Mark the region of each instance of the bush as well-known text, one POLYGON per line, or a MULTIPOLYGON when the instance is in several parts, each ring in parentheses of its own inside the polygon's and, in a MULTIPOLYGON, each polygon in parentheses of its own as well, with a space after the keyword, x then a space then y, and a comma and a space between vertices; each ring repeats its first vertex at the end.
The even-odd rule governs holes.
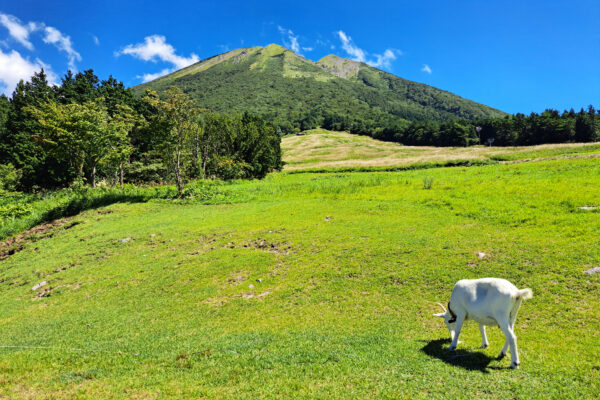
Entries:
POLYGON ((0 164, 0 190, 14 191, 18 185, 21 177, 21 171, 16 169, 13 165, 9 163, 10 164, 0 164))
POLYGON ((433 178, 431 177, 426 177, 424 178, 423 179, 423 188, 426 190, 428 190, 432 188, 433 182, 433 178))
POLYGON ((252 169, 250 165, 242 161, 238 161, 223 157, 221 157, 216 160, 215 170, 217 177, 225 180, 240 179, 252 176, 251 171, 252 169))

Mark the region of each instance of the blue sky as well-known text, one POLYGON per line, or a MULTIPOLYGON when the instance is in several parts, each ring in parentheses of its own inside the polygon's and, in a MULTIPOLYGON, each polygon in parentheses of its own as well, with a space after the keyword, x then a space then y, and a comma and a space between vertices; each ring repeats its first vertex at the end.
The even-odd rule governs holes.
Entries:
POLYGON ((111 74, 129 86, 231 49, 276 43, 286 46, 315 61, 328 54, 361 60, 404 78, 428 84, 507 112, 542 112, 545 108, 576 109, 591 104, 600 108, 600 1, 582 1, 498 1, 494 0, 432 1, 301 1, 168 1, 62 1, 0 0, 0 91, 10 93, 19 79, 44 66, 57 82, 69 68, 80 70, 91 68, 103 79, 111 74))

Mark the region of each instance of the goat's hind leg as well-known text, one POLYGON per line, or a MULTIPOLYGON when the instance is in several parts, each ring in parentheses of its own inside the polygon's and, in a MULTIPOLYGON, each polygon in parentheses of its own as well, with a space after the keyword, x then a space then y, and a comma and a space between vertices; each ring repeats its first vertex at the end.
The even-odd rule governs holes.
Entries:
MULTIPOLYGON (((509 325, 514 335, 514 326, 518 312, 520 304, 520 302, 516 304, 516 305, 511 312, 509 319, 509 325)), ((504 345, 497 358, 499 359, 503 359, 506 355, 509 347, 509 340, 507 335, 504 345)))
POLYGON ((481 324, 479 324, 479 329, 481 334, 482 340, 482 344, 480 348, 486 348, 490 345, 489 344, 486 334, 486 330, 485 325, 481 324))
POLYGON ((506 337, 506 341, 504 346, 499 356, 500 359, 506 354, 506 350, 507 344, 510 348, 511 356, 511 368, 515 369, 519 368, 520 363, 519 361, 516 337, 512 328, 509 321, 508 316, 497 319, 500 328, 504 333, 506 337))

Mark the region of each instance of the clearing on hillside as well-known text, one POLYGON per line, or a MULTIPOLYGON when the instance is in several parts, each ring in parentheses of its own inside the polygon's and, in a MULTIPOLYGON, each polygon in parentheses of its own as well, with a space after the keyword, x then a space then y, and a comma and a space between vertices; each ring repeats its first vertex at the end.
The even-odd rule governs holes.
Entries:
POLYGON ((286 164, 283 170, 292 171, 307 169, 326 169, 388 167, 405 166, 418 163, 442 163, 452 161, 510 160, 583 155, 592 154, 600 156, 600 144, 596 143, 549 144, 533 146, 511 147, 488 147, 484 146, 456 147, 405 146, 395 143, 379 141, 369 137, 320 129, 305 131, 301 134, 287 136, 282 139, 283 160, 286 164))

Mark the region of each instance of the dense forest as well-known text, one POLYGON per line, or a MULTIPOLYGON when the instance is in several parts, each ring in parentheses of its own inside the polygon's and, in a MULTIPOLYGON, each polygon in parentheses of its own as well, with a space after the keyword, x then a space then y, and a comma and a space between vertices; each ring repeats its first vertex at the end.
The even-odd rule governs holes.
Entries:
POLYGON ((428 121, 415 121, 410 123, 384 124, 369 123, 353 117, 327 114, 319 120, 315 115, 313 124, 331 130, 347 131, 352 133, 370 136, 380 140, 396 142, 409 145, 444 146, 465 146, 476 145, 515 146, 532 145, 548 143, 591 142, 600 140, 600 113, 591 104, 585 111, 582 107, 578 113, 572 109, 561 114, 557 110, 548 109, 540 114, 532 113, 528 116, 520 113, 502 118, 488 118, 476 120, 458 119, 446 122, 428 121))
POLYGON ((112 77, 102 81, 90 70, 75 74, 67 73, 59 86, 50 86, 42 69, 28 81, 19 83, 10 99, 3 95, 0 100, 0 189, 32 191, 88 184, 95 186, 100 182, 111 184, 175 181, 181 193, 184 180, 214 177, 225 179, 242 178, 262 178, 269 172, 282 167, 280 144, 281 140, 274 127, 258 117, 247 113, 224 115, 215 114, 198 108, 192 100, 175 87, 170 89, 161 97, 149 90, 143 98, 137 98, 123 84, 112 77))

